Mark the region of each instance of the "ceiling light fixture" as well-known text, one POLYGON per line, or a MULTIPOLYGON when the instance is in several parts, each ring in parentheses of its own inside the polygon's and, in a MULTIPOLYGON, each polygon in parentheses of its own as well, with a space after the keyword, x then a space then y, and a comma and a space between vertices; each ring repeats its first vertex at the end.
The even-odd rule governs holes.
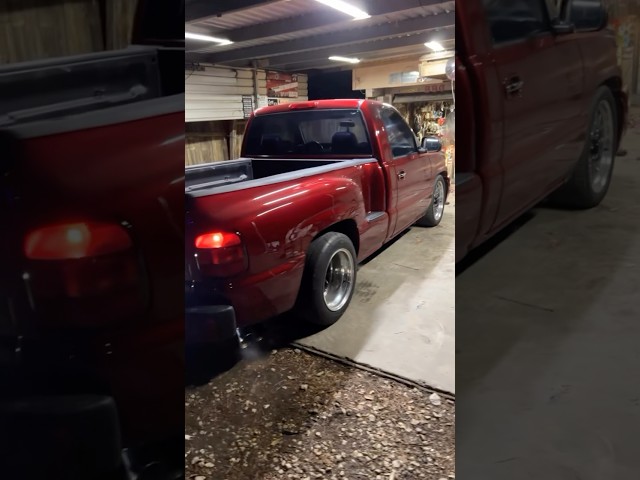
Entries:
POLYGON ((425 43, 425 46, 429 48, 435 52, 439 52, 444 51, 444 47, 439 43, 434 41, 429 42, 425 43))
POLYGON ((228 45, 234 43, 228 40, 214 37, 206 35, 197 34, 193 33, 185 32, 185 38, 189 39, 206 41, 218 43, 222 46, 223 45, 228 45))
POLYGON ((335 9, 341 12, 351 16, 356 20, 358 20, 370 18, 370 15, 362 10, 356 7, 351 5, 344 1, 340 0, 315 0, 318 2, 335 9))
POLYGON ((359 63, 361 60, 357 58, 353 58, 338 56, 332 56, 328 58, 330 59, 329 60, 348 63, 355 64, 359 63))

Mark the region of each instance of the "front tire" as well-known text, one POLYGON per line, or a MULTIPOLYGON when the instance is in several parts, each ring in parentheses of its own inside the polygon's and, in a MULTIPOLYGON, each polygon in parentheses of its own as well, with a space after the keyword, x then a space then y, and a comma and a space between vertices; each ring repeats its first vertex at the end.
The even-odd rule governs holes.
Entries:
POLYGON ((300 292, 295 311, 308 322, 316 325, 329 326, 337 322, 348 308, 354 292, 356 277, 356 253, 352 242, 346 235, 336 232, 328 232, 312 242, 307 253, 305 268, 300 292))
POLYGON ((417 223, 418 226, 425 227, 435 227, 441 222, 444 212, 444 208, 446 200, 446 186, 445 181, 442 175, 437 175, 434 186, 434 190, 430 204, 425 214, 417 223))
POLYGON ((585 209, 592 208, 600 204, 606 195, 611 181, 617 147, 617 115, 615 99, 610 89, 602 86, 597 92, 591 108, 589 129, 584 150, 573 174, 569 181, 550 197, 552 202, 566 208, 585 209))

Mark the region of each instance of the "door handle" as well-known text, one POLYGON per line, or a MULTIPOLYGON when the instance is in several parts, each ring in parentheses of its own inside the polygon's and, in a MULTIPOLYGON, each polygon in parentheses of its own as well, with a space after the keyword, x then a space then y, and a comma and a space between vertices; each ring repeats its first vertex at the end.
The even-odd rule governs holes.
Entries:
POLYGON ((505 80, 504 85, 507 95, 512 96, 521 96, 524 85, 524 81, 522 81, 519 77, 515 76, 505 80))
POLYGON ((398 176, 398 178, 402 180, 403 179, 406 177, 406 172, 404 171, 400 171, 402 172, 399 172, 397 176, 398 176))

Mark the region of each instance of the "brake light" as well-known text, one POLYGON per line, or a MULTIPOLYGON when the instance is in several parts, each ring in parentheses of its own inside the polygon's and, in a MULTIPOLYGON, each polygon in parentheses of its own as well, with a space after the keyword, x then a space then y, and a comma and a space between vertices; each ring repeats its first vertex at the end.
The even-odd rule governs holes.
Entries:
POLYGON ((240 236, 234 233, 216 231, 197 236, 194 243, 197 249, 196 258, 199 269, 206 275, 219 276, 228 276, 235 275, 244 271, 247 267, 247 260, 240 236))
POLYGON ((290 104, 289 104, 288 108, 291 110, 308 109, 315 108, 320 104, 316 101, 312 101, 308 102, 298 102, 290 104))
POLYGON ((26 235, 23 245, 24 253, 28 261, 25 265, 24 279, 39 317, 46 325, 56 327, 94 327, 111 326, 141 315, 146 307, 148 301, 145 286, 145 274, 129 233, 124 227, 117 223, 87 221, 81 222, 54 224, 34 229, 26 235))
POLYGON ((26 257, 33 260, 55 260, 76 259, 99 256, 126 250, 132 246, 131 238, 121 225, 92 222, 82 222, 42 227, 29 233, 25 239, 24 248, 26 257))
POLYGON ((195 243, 196 248, 203 249, 215 249, 235 246, 241 244, 241 239, 237 234, 221 232, 214 232, 202 235, 201 235, 196 238, 195 243))

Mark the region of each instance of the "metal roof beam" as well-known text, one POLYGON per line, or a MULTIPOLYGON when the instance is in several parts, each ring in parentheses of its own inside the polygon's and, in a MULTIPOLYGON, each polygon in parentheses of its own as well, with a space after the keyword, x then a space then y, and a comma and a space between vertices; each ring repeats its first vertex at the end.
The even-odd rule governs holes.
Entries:
POLYGON ((271 3, 278 0, 191 0, 187 0, 185 8, 185 22, 188 22, 203 18, 225 14, 234 11, 248 9, 271 3))
POLYGON ((271 68, 281 65, 291 66, 295 64, 310 63, 317 60, 323 64, 331 55, 348 56, 354 56, 363 55, 370 52, 378 52, 382 50, 414 46, 431 40, 444 41, 456 38, 454 28, 446 28, 439 30, 434 30, 427 33, 422 33, 414 35, 391 38, 356 44, 347 45, 337 49, 333 47, 272 57, 268 59, 268 67, 271 68))
MULTIPOLYGON (((351 22, 350 18, 333 9, 327 8, 312 13, 286 18, 247 27, 224 31, 225 38, 237 43, 253 40, 259 38, 265 38, 317 28, 341 22, 351 22)), ((440 5, 454 9, 454 1, 432 0, 399 0, 395 1, 381 0, 369 1, 368 11, 370 15, 375 16, 385 15, 400 11, 413 9, 419 7, 430 7, 440 5)))
MULTIPOLYGON (((442 42, 455 39, 455 32, 453 27, 434 29, 428 32, 411 35, 346 45, 339 47, 332 47, 293 53, 265 58, 257 61, 257 67, 266 69, 281 67, 291 70, 297 69, 299 63, 310 69, 313 64, 323 65, 327 63, 328 57, 333 55, 348 56, 358 56, 373 52, 378 52, 389 49, 410 47, 419 45, 428 41, 436 40, 442 42)), ((196 61, 221 64, 212 60, 212 54, 192 52, 190 56, 196 61)), ((242 60, 233 62, 226 62, 227 66, 252 67, 252 61, 242 60)))
POLYGON ((209 61, 216 63, 222 63, 268 58, 329 47, 334 48, 345 46, 355 43, 396 36, 412 34, 443 27, 454 26, 455 18, 453 13, 444 14, 413 18, 397 22, 346 30, 281 42, 215 53, 208 56, 209 61))
POLYGON ((374 58, 364 63, 349 65, 351 64, 331 61, 327 59, 318 59, 303 63, 297 63, 289 65, 278 65, 277 69, 280 71, 293 72, 303 72, 311 70, 352 70, 358 68, 363 68, 373 66, 378 66, 385 63, 389 63, 393 61, 404 62, 415 59, 416 61, 422 54, 417 51, 409 51, 407 55, 398 56, 397 53, 390 53, 388 57, 382 57, 374 58))

